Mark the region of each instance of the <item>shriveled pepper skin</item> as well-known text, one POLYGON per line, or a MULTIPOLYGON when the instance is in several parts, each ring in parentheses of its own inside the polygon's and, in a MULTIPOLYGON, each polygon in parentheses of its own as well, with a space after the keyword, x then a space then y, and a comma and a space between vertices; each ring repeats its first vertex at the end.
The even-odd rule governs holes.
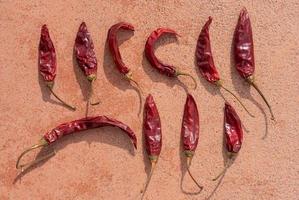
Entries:
POLYGON ((125 74, 129 73, 130 70, 129 69, 122 60, 121 54, 120 53, 118 44, 117 39, 117 34, 120 29, 134 31, 134 29, 133 25, 125 22, 121 22, 114 25, 109 29, 107 38, 109 46, 110 51, 117 68, 119 71, 121 73, 125 75, 125 74))
POLYGON ((162 144, 162 140, 161 123, 159 113, 153 98, 151 94, 150 93, 146 99, 144 107, 144 120, 143 125, 145 140, 145 145, 148 156, 149 155, 150 159, 158 159, 156 158, 160 155, 162 144))
POLYGON ((199 35, 197 43, 196 52, 197 65, 200 72, 204 78, 208 81, 212 83, 215 83, 220 80, 219 74, 215 66, 212 53, 210 41, 209 31, 209 27, 212 22, 212 17, 209 17, 208 21, 206 22, 201 31, 199 35))
POLYGON ((113 126, 118 128, 125 132, 129 137, 133 144, 136 150, 137 146, 137 139, 135 134, 131 129, 130 127, 115 119, 110 118, 106 116, 96 116, 94 117, 88 117, 66 123, 64 123, 60 125, 48 132, 44 135, 44 139, 50 144, 55 142, 60 138, 66 135, 72 134, 77 132, 95 128, 107 126, 113 126))
POLYGON ((233 44, 234 49, 235 65, 237 70, 240 75, 241 76, 246 79, 251 76, 252 76, 255 70, 254 49, 253 40, 252 29, 250 20, 249 15, 246 9, 244 8, 243 8, 240 13, 237 25, 235 30, 233 44))
POLYGON ((161 74, 164 74, 170 77, 175 77, 177 76, 177 72, 174 66, 162 63, 156 56, 154 53, 154 47, 155 43, 162 35, 166 34, 170 34, 175 36, 179 36, 178 35, 174 30, 167 28, 158 28, 158 29, 152 32, 148 38, 145 45, 145 55, 147 59, 153 67, 157 69, 161 74))
POLYGON ((49 34, 49 31, 46 25, 43 25, 41 29, 41 33, 39 47, 39 71, 45 82, 54 82, 54 80, 56 76, 57 63, 56 58, 56 54, 54 46, 49 34))
POLYGON ((241 148, 242 143, 243 139, 243 132, 240 118, 239 117, 234 109, 230 104, 226 103, 225 102, 225 106, 224 113, 225 111, 224 120, 224 129, 226 141, 226 147, 228 152, 233 153, 238 153, 241 148))
POLYGON ((197 106, 195 101, 191 94, 188 94, 187 97, 184 109, 184 113, 182 122, 181 135, 183 144, 183 148, 186 154, 186 151, 190 153, 194 152, 196 149, 198 144, 199 132, 199 116, 197 106))
POLYGON ((97 68, 97 61, 96 56, 94 50, 94 45, 90 34, 87 29, 85 22, 82 22, 78 30, 77 35, 75 41, 74 50, 76 59, 79 66, 85 75, 90 81, 96 78, 97 68))

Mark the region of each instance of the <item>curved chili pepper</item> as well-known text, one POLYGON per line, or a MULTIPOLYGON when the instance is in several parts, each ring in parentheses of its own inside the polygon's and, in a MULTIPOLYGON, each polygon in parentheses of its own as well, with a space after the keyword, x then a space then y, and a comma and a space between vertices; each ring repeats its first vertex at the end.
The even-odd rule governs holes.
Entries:
POLYGON ((223 171, 215 178, 212 180, 216 180, 223 175, 224 175, 231 164, 232 160, 240 150, 242 145, 243 139, 243 133, 242 124, 240 119, 235 110, 230 104, 226 102, 225 104, 224 113, 224 129, 225 139, 226 149, 228 153, 229 157, 229 162, 227 162, 225 167, 223 171))
POLYGON ((196 81, 192 75, 178 71, 173 65, 166 64, 161 62, 156 56, 154 53, 154 47, 155 43, 162 35, 169 34, 176 36, 180 36, 173 30, 168 28, 158 28, 158 29, 152 32, 148 38, 145 45, 145 55, 150 64, 162 74, 164 74, 169 77, 177 77, 181 75, 189 76, 194 82, 195 86, 194 90, 197 86, 197 85, 196 81))
POLYGON ((55 97, 58 100, 64 105, 69 108, 73 110, 76 110, 76 108, 68 104, 56 95, 56 94, 53 90, 54 83, 56 75, 57 65, 55 48, 49 34, 49 31, 46 25, 43 25, 41 29, 41 33, 39 47, 39 56, 38 60, 39 66, 39 71, 47 87, 50 91, 55 97))
MULTIPOLYGON (((95 81, 97 76, 97 61, 96 56, 94 50, 94 45, 90 34, 87 29, 86 23, 82 22, 78 30, 74 46, 74 54, 76 58, 78 65, 87 78, 91 85, 89 97, 89 99, 92 99, 93 95, 93 81, 95 81)), ((95 102, 91 102, 91 105, 95 105, 99 104, 99 101, 95 102)))
POLYGON ((122 60, 121 54, 120 53, 118 44, 117 39, 117 35, 118 31, 122 29, 127 30, 134 31, 134 26, 131 24, 124 22, 120 22, 114 25, 109 29, 107 38, 109 46, 110 51, 117 68, 121 74, 123 74, 128 80, 133 82, 137 87, 139 90, 140 88, 138 84, 135 80, 132 79, 132 74, 130 70, 125 64, 122 60))
POLYGON ((208 21, 206 22, 201 31, 199 35, 197 43, 196 52, 197 65, 200 72, 205 79, 209 82, 221 88, 222 88, 233 96, 241 105, 247 112, 250 116, 254 117, 248 110, 238 97, 232 92, 230 90, 223 86, 222 82, 221 82, 219 74, 214 63, 211 47, 210 41, 209 30, 210 25, 212 22, 212 17, 209 17, 208 21))
POLYGON ((143 125, 145 140, 145 145, 147 153, 151 163, 151 171, 146 184, 143 191, 143 194, 141 198, 142 200, 144 196, 150 181, 161 151, 162 143, 162 138, 161 125, 159 113, 153 98, 151 94, 150 93, 146 99, 144 107, 144 120, 143 125))
POLYGON ((195 179, 191 173, 190 170, 191 162, 196 149, 198 144, 199 134, 199 116, 197 106, 195 101, 191 94, 188 94, 187 97, 184 109, 184 113, 182 123, 181 134, 183 146, 184 153, 187 159, 187 169, 188 173, 194 182, 199 188, 201 191, 203 188, 195 179))
POLYGON ((134 27, 132 24, 124 22, 120 22, 111 26, 108 32, 107 39, 109 46, 110 51, 116 66, 119 72, 124 75, 127 80, 131 83, 129 84, 134 83, 138 91, 140 105, 138 114, 140 114, 142 103, 142 91, 139 85, 132 77, 132 73, 122 60, 121 54, 120 53, 118 44, 117 39, 117 34, 121 29, 125 30, 134 31, 134 27))
POLYGON ((269 109, 271 115, 271 119, 275 120, 275 118, 270 105, 265 97, 254 81, 255 62, 254 57, 254 52, 253 37, 251 24, 248 12, 247 12, 246 8, 243 8, 240 13, 237 25, 235 30, 233 44, 234 48, 234 52, 235 64, 237 70, 241 77, 245 79, 248 83, 254 87, 263 99, 269 109))
MULTIPOLYGON (((86 130, 100 127, 109 126, 113 126, 118 128, 125 132, 129 137, 135 148, 136 150, 137 148, 137 139, 135 134, 128 125, 125 124, 115 119, 107 117, 108 116, 96 116, 94 117, 88 117, 61 124, 48 132, 42 137, 38 143, 27 149, 19 156, 17 161, 16 166, 17 169, 22 168, 26 166, 30 166, 34 163, 36 163, 36 161, 31 162, 27 164, 22 164, 21 166, 20 162, 21 158, 30 151, 37 148, 48 146, 53 143, 55 142, 62 137, 67 135, 86 130)), ((41 158, 43 159, 38 160, 38 162, 44 159, 46 158, 41 158)), ((45 156, 48 157, 50 156, 45 156)))

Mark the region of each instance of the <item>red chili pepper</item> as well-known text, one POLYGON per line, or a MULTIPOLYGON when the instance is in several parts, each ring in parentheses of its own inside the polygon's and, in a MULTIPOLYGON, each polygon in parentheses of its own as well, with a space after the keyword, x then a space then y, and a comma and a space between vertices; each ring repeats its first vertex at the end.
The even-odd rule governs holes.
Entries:
POLYGON ((41 29, 41 33, 39 47, 39 56, 38 60, 39 66, 39 71, 47 87, 54 96, 64 105, 69 108, 73 110, 76 110, 76 108, 72 106, 71 106, 65 102, 60 98, 59 98, 53 90, 54 82, 55 80, 57 67, 56 54, 54 46, 49 34, 49 31, 46 25, 43 25, 41 29))
MULTIPOLYGON (((85 22, 82 22, 78 30, 77 35, 75 41, 74 50, 74 54, 76 58, 78 65, 87 78, 90 82, 91 86, 89 97, 89 99, 92 99, 93 95, 93 81, 95 81, 97 76, 97 61, 96 56, 94 50, 94 45, 90 34, 87 29, 85 22)), ((91 102, 91 105, 95 105, 99 104, 99 101, 95 102, 91 102)))
POLYGON ((263 99, 264 101, 267 105, 271 114, 271 119, 275 120, 275 118, 270 105, 265 97, 254 81, 255 62, 254 57, 254 52, 253 37, 251 24, 248 12, 247 12, 246 8, 243 8, 240 13, 239 19, 235 30, 233 43, 234 49, 235 65, 237 70, 241 77, 245 79, 248 83, 254 87, 263 99))
POLYGON ((191 173, 190 170, 191 162, 196 149, 198 144, 199 132, 199 116, 197 106, 195 101, 191 94, 188 94, 187 97, 184 109, 184 113, 182 123, 181 134, 183 146, 184 153, 187 159, 187 170, 190 176, 194 182, 199 188, 201 191, 203 188, 195 179, 191 173))
POLYGON ((212 180, 216 180, 220 177, 225 174, 227 170, 232 163, 233 157, 235 157, 238 152, 240 151, 243 140, 243 133, 242 124, 240 119, 235 110, 230 104, 226 102, 225 104, 224 113, 224 130, 226 147, 229 157, 229 162, 227 162, 225 167, 223 171, 214 179, 212 180))
POLYGON ((143 125, 145 140, 145 145, 147 153, 151 163, 151 171, 146 184, 144 188, 142 198, 141 197, 142 200, 144 196, 150 181, 161 151, 162 143, 162 138, 161 125, 159 113, 153 98, 151 94, 150 93, 146 99, 144 107, 144 120, 143 125))
POLYGON ((210 25, 212 22, 212 17, 209 17, 208 21, 206 22, 201 31, 199 35, 197 43, 196 52, 197 65, 200 72, 205 79, 209 82, 221 88, 222 88, 233 96, 241 105, 247 112, 247 113, 253 117, 254 117, 247 109, 237 96, 232 92, 230 90, 223 86, 222 82, 221 82, 219 74, 214 63, 211 47, 210 41, 209 30, 210 25))
MULTIPOLYGON (((42 137, 38 143, 27 149, 19 156, 17 162, 16 167, 17 169, 22 168, 29 165, 30 166, 35 163, 45 159, 49 157, 50 156, 47 156, 38 160, 36 160, 27 164, 20 164, 20 161, 23 156, 30 151, 34 149, 47 146, 55 142, 62 137, 67 135, 86 130, 100 127, 109 126, 113 126, 118 128, 125 132, 128 135, 134 146, 136 150, 137 148, 137 139, 135 134, 128 125, 125 124, 115 119, 107 117, 108 116, 97 116, 93 117, 88 117, 66 123, 64 123, 60 125, 48 132, 42 137)), ((51 154, 53 155, 56 153, 54 152, 51 154)))
POLYGON ((195 86, 194 90, 197 86, 196 79, 195 81, 194 77, 189 74, 178 71, 173 65, 166 64, 161 62, 156 56, 154 53, 154 47, 155 43, 162 35, 169 34, 176 36, 180 36, 173 30, 168 28, 158 28, 158 29, 152 32, 148 38, 147 41, 145 45, 145 55, 147 59, 153 67, 157 69, 161 74, 164 74, 169 77, 177 77, 182 75, 191 77, 194 82, 195 86))
POLYGON ((125 64, 122 60, 121 54, 120 53, 118 44, 117 39, 117 33, 122 29, 127 30, 134 31, 134 29, 133 25, 125 22, 121 22, 114 25, 109 29, 107 38, 111 54, 116 65, 116 66, 120 73, 124 75, 126 79, 133 82, 137 87, 139 90, 140 88, 138 84, 135 80, 132 79, 132 74, 130 70, 125 64))
POLYGON ((139 110, 139 114, 140 114, 142 103, 142 91, 139 85, 132 77, 132 73, 128 67, 127 67, 123 61, 120 53, 118 44, 117 39, 117 34, 121 29, 125 30, 134 31, 134 28, 132 24, 124 22, 120 22, 116 24, 112 26, 111 26, 108 32, 107 39, 109 46, 110 51, 116 66, 120 73, 123 74, 126 79, 130 81, 130 84, 134 83, 138 91, 140 105, 139 110))

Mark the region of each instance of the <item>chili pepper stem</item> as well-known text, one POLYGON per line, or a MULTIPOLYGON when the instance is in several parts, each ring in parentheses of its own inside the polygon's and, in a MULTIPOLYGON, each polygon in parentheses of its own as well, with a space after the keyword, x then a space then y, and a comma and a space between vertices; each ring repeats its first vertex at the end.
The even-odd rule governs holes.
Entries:
POLYGON ((232 157, 237 156, 232 154, 228 156, 230 157, 229 158, 225 165, 225 166, 221 173, 211 180, 216 181, 217 180, 226 173, 227 170, 230 166, 231 165, 234 158, 232 157))
POLYGON ((54 155, 55 153, 55 151, 54 151, 49 154, 42 157, 38 159, 36 159, 28 163, 22 164, 20 164, 20 162, 23 156, 29 152, 35 149, 47 146, 48 144, 48 143, 43 137, 38 143, 32 146, 21 153, 17 160, 16 167, 17 169, 21 169, 23 172, 24 167, 29 167, 33 165, 34 164, 41 162, 41 161, 46 159, 54 155))
POLYGON ((204 187, 200 185, 193 176, 190 170, 191 163, 192 157, 193 156, 187 156, 187 170, 189 175, 193 181, 201 191, 203 188, 204 187))
POLYGON ((275 120, 274 113, 273 115, 272 109, 266 98, 259 88, 254 81, 255 80, 251 77, 249 77, 246 79, 250 85, 252 85, 262 98, 266 104, 270 112, 271 116, 271 120, 275 120))
POLYGON ((150 182, 152 176, 156 166, 157 160, 151 160, 151 170, 148 178, 144 188, 142 191, 143 195, 142 193, 141 200, 143 199, 145 194, 150 182))
POLYGON ((90 83, 90 93, 88 98, 89 98, 90 105, 94 106, 99 104, 101 102, 99 101, 93 102, 92 99, 93 101, 94 92, 94 88, 93 79, 90 83))
POLYGON ((49 91, 50 89, 51 94, 53 94, 56 99, 60 101, 63 105, 69 108, 74 111, 76 110, 76 107, 72 106, 68 104, 56 95, 57 94, 53 91, 52 87, 49 87, 48 85, 49 91))
POLYGON ((139 103, 140 103, 138 115, 141 113, 142 105, 143 101, 142 100, 143 93, 141 88, 138 83, 138 82, 133 79, 132 78, 132 74, 131 72, 127 72, 129 73, 125 74, 125 78, 130 82, 131 86, 133 82, 134 83, 133 88, 134 86, 136 87, 139 94, 139 103))
POLYGON ((194 89, 193 87, 194 91, 197 87, 197 83, 195 78, 191 75, 187 73, 179 72, 178 73, 177 71, 176 76, 187 76, 191 78, 194 83, 194 89))
POLYGON ((231 91, 225 87, 223 85, 220 81, 217 81, 216 84, 217 86, 223 89, 232 95, 240 104, 249 115, 254 118, 255 116, 249 112, 249 111, 239 98, 231 91))

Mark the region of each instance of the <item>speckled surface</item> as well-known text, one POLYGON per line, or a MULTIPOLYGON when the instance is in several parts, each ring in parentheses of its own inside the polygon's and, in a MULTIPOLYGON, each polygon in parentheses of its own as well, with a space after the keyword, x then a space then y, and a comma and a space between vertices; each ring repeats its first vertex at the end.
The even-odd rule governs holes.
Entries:
MULTIPOLYGON (((207 199, 218 184, 210 180, 222 170, 224 157, 222 153, 223 113, 224 102, 216 88, 210 85, 199 76, 194 64, 194 54, 197 37, 202 26, 210 14, 215 18, 210 31, 215 62, 226 86, 231 87, 257 117, 252 119, 228 94, 224 94, 237 110, 246 128, 244 144, 237 159, 224 178, 211 199, 224 200, 230 199, 251 200, 293 200, 299 197, 299 178, 298 173, 299 149, 298 126, 299 122, 298 97, 299 90, 298 77, 299 2, 295 0, 281 1, 168 1, 97 1, 93 0, 79 1, 66 0, 62 1, 20 1, 0 0, 0 78, 1 82, 0 93, 0 199, 22 200, 27 199, 118 199, 125 200, 138 199, 149 170, 149 163, 143 152, 141 125, 142 119, 137 117, 138 107, 138 95, 126 81, 120 77, 112 61, 106 45, 106 35, 110 26, 119 21, 128 21, 136 26, 135 36, 125 33, 120 34, 120 40, 124 41, 120 48, 124 60, 130 67, 136 80, 140 82, 145 93, 152 93, 159 109, 162 122, 163 146, 160 159, 145 198, 149 200, 174 199, 180 200, 191 199, 207 199), (102 102, 99 106, 90 108, 89 115, 105 114, 129 124, 138 136, 138 150, 134 152, 127 137, 115 128, 100 128, 64 138, 52 147, 58 151, 55 156, 31 169, 21 176, 15 166, 16 158, 24 149, 37 141, 43 133, 63 122, 83 117, 85 113, 87 82, 80 71, 73 63, 72 53, 74 41, 78 27, 84 19, 95 43, 95 50, 99 63, 98 78, 95 84, 95 90, 102 102), (158 57, 199 78, 197 91, 192 91, 199 107, 201 126, 199 144, 192 166, 193 174, 205 188, 202 193, 196 196, 183 193, 180 187, 182 174, 185 170, 180 151, 180 129, 184 103, 186 96, 178 81, 172 80, 159 74, 151 68, 143 56, 144 44, 149 33, 158 26, 166 26, 174 29, 183 36, 176 42, 171 39, 164 39, 159 42, 157 52, 158 57), (245 84, 231 65, 231 42, 239 11, 245 5, 251 16, 254 35, 256 58, 256 81, 271 103, 277 119, 276 123, 271 122, 264 103, 255 91, 245 84), (40 33, 40 28, 46 22, 57 51, 58 69, 55 90, 66 100, 78 106, 76 112, 70 111, 61 106, 52 98, 39 78, 37 67, 37 49, 40 33), (268 131, 268 137, 263 140, 264 133, 268 131)), ((187 191, 197 191, 190 178, 185 176, 182 187, 187 191)), ((183 78, 182 82, 191 85, 191 80, 183 78)))

